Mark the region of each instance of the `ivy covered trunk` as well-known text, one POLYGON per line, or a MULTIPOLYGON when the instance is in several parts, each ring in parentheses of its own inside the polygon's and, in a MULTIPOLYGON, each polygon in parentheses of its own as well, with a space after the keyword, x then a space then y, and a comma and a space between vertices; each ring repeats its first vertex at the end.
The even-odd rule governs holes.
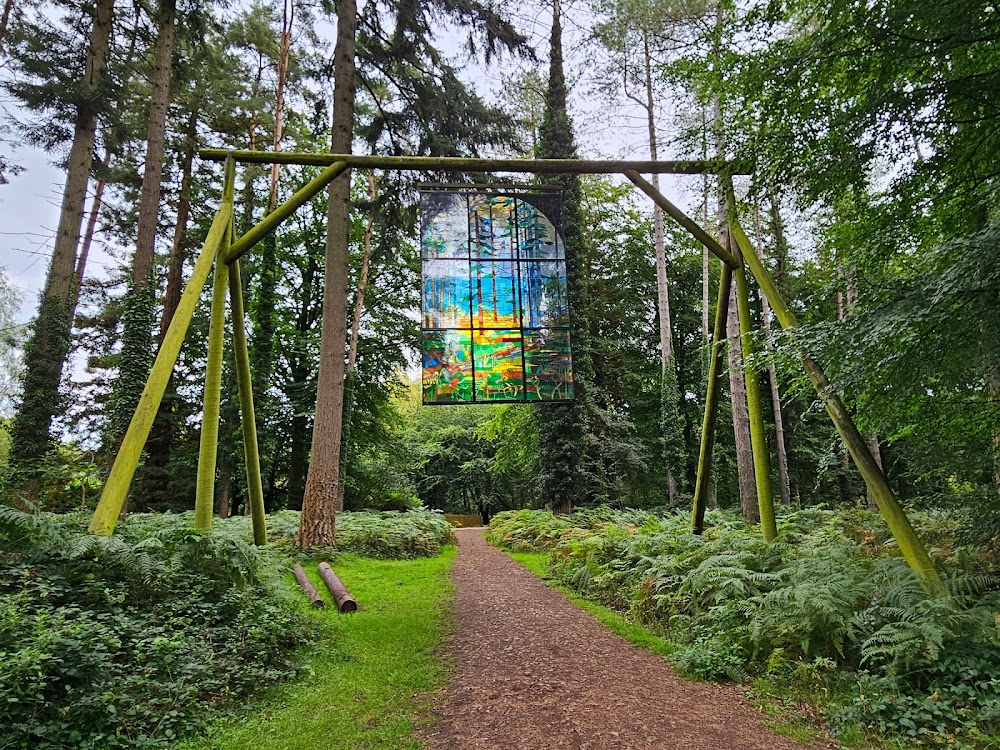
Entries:
MULTIPOLYGON (((344 508, 340 476, 340 461, 343 415, 348 277, 349 273, 350 170, 331 183, 329 192, 325 279, 320 357, 315 418, 310 459, 297 544, 301 547, 333 544, 335 540, 335 513, 344 508)), ((355 33, 357 10, 355 0, 345 0, 337 5, 337 36, 334 65, 334 103, 331 148, 332 153, 351 153, 353 134, 355 91, 355 33)))
POLYGON ((25 368, 22 399, 13 426, 10 460, 15 485, 20 487, 24 498, 32 503, 38 498, 39 482, 32 469, 36 461, 48 452, 51 422, 60 402, 59 387, 63 367, 70 349, 70 330, 75 298, 76 254, 80 236, 84 205, 92 162, 101 96, 112 27, 114 0, 99 0, 96 6, 83 77, 79 85, 79 95, 72 143, 67 164, 67 174, 51 263, 31 336, 25 347, 25 368))
MULTIPOLYGON (((547 179, 549 183, 563 187, 563 224, 570 312, 572 323, 574 402, 563 404, 535 404, 538 431, 540 487, 542 499, 557 513, 570 513, 575 498, 585 499, 587 490, 585 445, 591 384, 593 380, 588 310, 589 299, 585 247, 582 232, 581 189, 578 175, 560 175, 547 179)), ((538 158, 575 159, 577 155, 572 123, 566 109, 567 88, 564 75, 559 0, 554 0, 549 79, 545 99, 546 106, 540 131, 538 158)))

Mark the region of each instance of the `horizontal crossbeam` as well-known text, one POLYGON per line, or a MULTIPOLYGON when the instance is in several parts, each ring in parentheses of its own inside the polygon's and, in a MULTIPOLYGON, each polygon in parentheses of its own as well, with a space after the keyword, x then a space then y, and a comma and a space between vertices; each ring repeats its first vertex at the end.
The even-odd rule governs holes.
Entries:
POLYGON ((499 159, 452 157, 347 155, 282 151, 278 152, 241 150, 205 149, 198 152, 201 159, 220 162, 230 155, 239 163, 278 164, 291 164, 315 166, 329 166, 337 162, 344 162, 351 168, 438 172, 517 172, 541 174, 612 174, 633 171, 641 173, 676 174, 718 174, 739 175, 752 173, 747 164, 740 162, 713 159, 705 160, 639 161, 563 159, 499 159))

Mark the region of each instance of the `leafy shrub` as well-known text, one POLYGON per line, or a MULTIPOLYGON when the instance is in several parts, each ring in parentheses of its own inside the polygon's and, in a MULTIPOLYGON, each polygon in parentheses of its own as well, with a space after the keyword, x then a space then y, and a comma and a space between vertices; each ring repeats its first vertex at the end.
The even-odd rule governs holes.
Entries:
POLYGON ((223 534, 204 534, 169 524, 149 533, 149 523, 134 525, 127 535, 96 539, 82 531, 80 517, 30 516, 0 506, 0 720, 5 748, 69 748, 170 747, 182 736, 196 730, 215 708, 298 674, 297 647, 311 635, 304 618, 279 579, 278 557, 223 534))
MULTIPOLYGON (((337 550, 376 558, 397 559, 438 555, 443 546, 455 542, 452 530, 442 513, 421 508, 404 511, 367 511, 343 512, 336 515, 337 550)), ((179 514, 154 513, 131 515, 119 528, 119 534, 126 540, 136 540, 171 530, 183 533, 193 525, 193 511, 179 514)), ((300 512, 284 510, 268 515, 266 520, 269 542, 278 549, 291 549, 298 531, 300 512)), ((237 541, 251 540, 253 523, 249 517, 237 516, 226 519, 214 519, 212 536, 237 541)), ((90 519, 80 515, 62 516, 64 523, 78 524, 81 528, 90 519)))
POLYGON ((960 735, 967 744, 987 746, 1000 730, 1000 606, 997 581, 974 571, 986 568, 981 552, 955 542, 960 525, 934 513, 915 514, 916 526, 927 531, 930 549, 946 571, 947 594, 930 594, 903 563, 881 519, 868 512, 812 508, 785 515, 779 521, 779 539, 767 545, 736 514, 710 511, 703 536, 691 536, 686 512, 662 516, 604 508, 557 518, 542 510, 500 513, 490 525, 490 540, 511 549, 547 551, 551 573, 560 582, 651 627, 675 643, 671 658, 682 673, 704 679, 742 679, 761 674, 826 703, 835 727, 861 726, 880 735, 899 734, 933 743, 947 743, 960 735))

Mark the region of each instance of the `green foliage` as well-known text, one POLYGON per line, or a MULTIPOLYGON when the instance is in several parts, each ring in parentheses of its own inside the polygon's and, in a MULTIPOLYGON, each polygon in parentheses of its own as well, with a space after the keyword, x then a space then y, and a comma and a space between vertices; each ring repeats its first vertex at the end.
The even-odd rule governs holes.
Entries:
MULTIPOLYGON (((454 556, 454 547, 438 557, 409 560, 374 560, 346 554, 336 559, 336 572, 363 607, 347 618, 331 607, 309 611, 308 617, 323 627, 312 651, 307 677, 281 687, 261 706, 254 706, 236 722, 229 717, 214 723, 204 737, 181 745, 184 750, 258 750, 265 747, 286 750, 355 750, 359 748, 416 748, 412 730, 425 714, 427 706, 447 676, 441 648, 448 631, 449 603, 453 593, 449 573, 454 556)), ((314 582, 320 586, 314 562, 303 565, 314 582)))
POLYGON ((140 523, 121 536, 102 538, 86 534, 83 515, 31 516, 0 506, 0 723, 5 727, 5 748, 62 748, 173 747, 179 738, 200 728, 216 709, 298 674, 296 649, 311 632, 277 577, 277 557, 226 535, 206 534, 167 524, 156 530, 140 523))
POLYGON ((10 458, 15 483, 22 482, 31 475, 35 464, 47 454, 50 448, 50 429, 52 418, 58 407, 53 397, 57 393, 63 364, 69 352, 70 336, 67 301, 58 296, 43 296, 25 351, 26 366, 23 377, 21 400, 12 430, 12 447, 10 458))
POLYGON ((954 522, 943 528, 939 514, 915 514, 918 527, 925 527, 947 572, 947 594, 930 595, 899 558, 880 519, 875 514, 808 509, 780 518, 778 541, 767 545, 735 514, 710 511, 703 537, 689 535, 687 513, 663 516, 602 508, 558 518, 541 510, 501 513, 492 521, 489 536, 494 543, 512 550, 548 552, 551 575, 565 586, 626 615, 665 636, 672 644, 670 658, 684 674, 705 679, 767 677, 822 703, 838 731, 859 725, 876 734, 900 734, 944 743, 955 734, 972 747, 1000 729, 997 690, 1000 667, 1000 584, 987 574, 983 552, 956 544, 954 522))

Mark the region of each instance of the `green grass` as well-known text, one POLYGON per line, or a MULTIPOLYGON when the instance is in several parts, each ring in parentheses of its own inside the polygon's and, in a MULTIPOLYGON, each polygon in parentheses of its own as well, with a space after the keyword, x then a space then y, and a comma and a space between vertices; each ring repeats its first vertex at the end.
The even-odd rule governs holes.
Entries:
MULTIPOLYGON (((441 556, 414 560, 377 560, 340 554, 331 564, 362 608, 357 614, 341 615, 335 611, 313 563, 304 567, 329 604, 311 614, 322 623, 323 632, 311 661, 312 675, 276 690, 249 711, 245 717, 230 717, 214 726, 203 739, 183 745, 184 750, 329 750, 366 748, 388 750, 420 747, 411 734, 417 715, 428 708, 431 694, 446 679, 446 666, 438 648, 445 636, 453 590, 449 575, 456 549, 449 546, 441 556)), ((289 586, 296 586, 289 574, 289 586)))
POLYGON ((659 636, 645 627, 630 621, 623 615, 602 605, 586 599, 575 592, 557 583, 548 575, 548 553, 532 552, 515 552, 500 548, 500 550, 527 569, 563 592, 569 600, 592 615, 612 631, 634 644, 653 653, 667 657, 676 647, 668 640, 659 636))

